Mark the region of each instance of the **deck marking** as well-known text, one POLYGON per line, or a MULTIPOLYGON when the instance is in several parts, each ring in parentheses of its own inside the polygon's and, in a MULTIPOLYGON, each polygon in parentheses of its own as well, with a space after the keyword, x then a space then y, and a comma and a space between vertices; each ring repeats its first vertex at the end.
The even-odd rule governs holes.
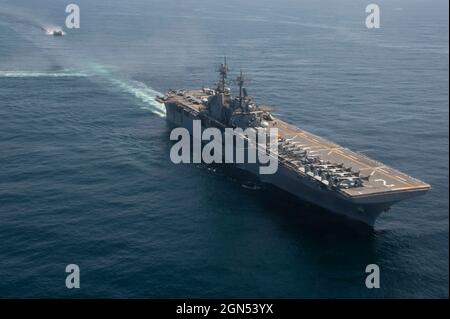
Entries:
POLYGON ((286 141, 290 142, 291 140, 295 139, 298 135, 298 134, 290 138, 286 138, 286 141))
POLYGON ((336 153, 339 154, 339 155, 351 160, 357 164, 361 165, 362 166, 364 167, 362 168, 370 168, 372 167, 368 166, 365 164, 359 161, 355 160, 351 158, 347 155, 337 151, 336 153))
POLYGON ((378 182, 382 182, 383 184, 383 186, 388 187, 390 188, 395 186, 395 184, 387 184, 387 182, 383 179, 377 179, 373 181, 378 182))
MULTIPOLYGON (((421 189, 421 188, 419 188, 415 186, 411 186, 409 187, 400 187, 392 189, 392 191, 407 190, 412 189, 416 190, 421 189)), ((424 191, 425 189, 426 188, 422 188, 424 191)))

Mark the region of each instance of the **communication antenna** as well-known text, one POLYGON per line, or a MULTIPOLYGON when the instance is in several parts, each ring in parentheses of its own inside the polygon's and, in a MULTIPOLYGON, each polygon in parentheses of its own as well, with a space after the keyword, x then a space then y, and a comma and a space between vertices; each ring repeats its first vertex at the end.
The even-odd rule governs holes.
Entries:
POLYGON ((242 69, 239 75, 236 80, 237 83, 239 87, 239 106, 242 110, 242 104, 244 97, 244 93, 243 91, 245 83, 245 79, 243 74, 242 73, 242 69))
POLYGON ((225 55, 224 59, 224 63, 221 64, 218 68, 217 73, 218 71, 220 75, 220 79, 218 87, 219 91, 223 92, 224 94, 225 90, 228 74, 229 69, 227 65, 227 59, 225 55))
MULTIPOLYGON (((242 70, 240 70, 240 75, 237 77, 236 82, 238 84, 239 88, 239 105, 242 110, 244 100, 247 95, 247 91, 245 87, 243 87, 247 84, 247 80, 244 76, 242 70)), ((248 108, 246 104, 245 107, 245 111, 248 112, 248 108)))

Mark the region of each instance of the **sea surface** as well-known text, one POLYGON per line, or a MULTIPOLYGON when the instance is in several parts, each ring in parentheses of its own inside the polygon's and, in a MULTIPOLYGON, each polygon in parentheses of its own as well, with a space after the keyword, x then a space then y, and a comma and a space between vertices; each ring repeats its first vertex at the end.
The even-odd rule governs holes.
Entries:
POLYGON ((376 0, 381 10, 381 28, 367 30, 365 7, 370 2, 357 0, 296 1, 240 0, 217 1, 183 0, 76 0, 81 10, 81 29, 65 29, 65 37, 48 36, 44 30, 64 26, 66 2, 53 0, 0 0, 0 298, 80 297, 145 298, 181 297, 330 298, 448 298, 449 278, 449 86, 448 0, 376 0), (295 201, 266 189, 244 187, 246 182, 217 168, 194 165, 175 165, 168 159, 171 145, 164 107, 153 99, 170 88, 194 88, 213 85, 217 79, 215 69, 226 54, 234 77, 241 68, 250 79, 248 90, 259 102, 274 106, 275 114, 303 128, 364 154, 431 184, 434 188, 426 195, 400 203, 380 217, 373 232, 362 232, 336 220, 312 205, 295 201), (69 290, 65 285, 65 266, 77 263, 81 272, 81 288, 69 290), (366 289, 366 265, 377 264, 382 272, 380 289, 366 289))

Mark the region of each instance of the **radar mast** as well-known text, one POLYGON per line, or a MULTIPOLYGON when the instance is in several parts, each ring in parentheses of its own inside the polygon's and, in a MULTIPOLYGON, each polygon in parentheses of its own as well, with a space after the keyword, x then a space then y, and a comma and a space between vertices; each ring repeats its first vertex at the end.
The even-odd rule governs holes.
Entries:
POLYGON ((245 106, 245 111, 243 107, 244 98, 246 97, 246 90, 244 87, 245 83, 246 85, 246 80, 243 74, 242 70, 241 69, 240 74, 237 78, 236 81, 239 87, 239 107, 242 109, 246 112, 248 112, 248 108, 246 104, 245 106))
POLYGON ((220 78, 218 86, 218 91, 224 93, 225 93, 225 90, 227 82, 228 73, 229 69, 227 65, 227 60, 225 56, 224 60, 224 64, 223 62, 219 67, 217 71, 219 72, 220 76, 220 78))

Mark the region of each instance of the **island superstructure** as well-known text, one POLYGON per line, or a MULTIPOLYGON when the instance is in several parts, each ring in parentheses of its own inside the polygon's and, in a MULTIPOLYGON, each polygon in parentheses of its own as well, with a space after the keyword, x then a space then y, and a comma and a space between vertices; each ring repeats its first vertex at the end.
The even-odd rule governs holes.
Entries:
POLYGON ((272 115, 269 107, 257 104, 253 98, 249 96, 245 87, 245 79, 241 72, 236 81, 239 88, 239 95, 233 96, 227 80, 229 70, 226 61, 217 69, 220 75, 218 84, 214 89, 206 88, 195 90, 171 90, 156 100, 165 104, 167 120, 178 126, 183 126, 192 132, 194 120, 200 120, 202 129, 216 127, 222 130, 226 128, 278 128, 278 171, 274 174, 264 175, 258 174, 258 165, 249 163, 235 165, 254 174, 264 183, 268 183, 301 199, 324 208, 329 211, 363 223, 373 227, 377 217, 399 201, 423 194, 430 189, 430 185, 359 153, 354 152, 344 147, 308 132, 272 115))

